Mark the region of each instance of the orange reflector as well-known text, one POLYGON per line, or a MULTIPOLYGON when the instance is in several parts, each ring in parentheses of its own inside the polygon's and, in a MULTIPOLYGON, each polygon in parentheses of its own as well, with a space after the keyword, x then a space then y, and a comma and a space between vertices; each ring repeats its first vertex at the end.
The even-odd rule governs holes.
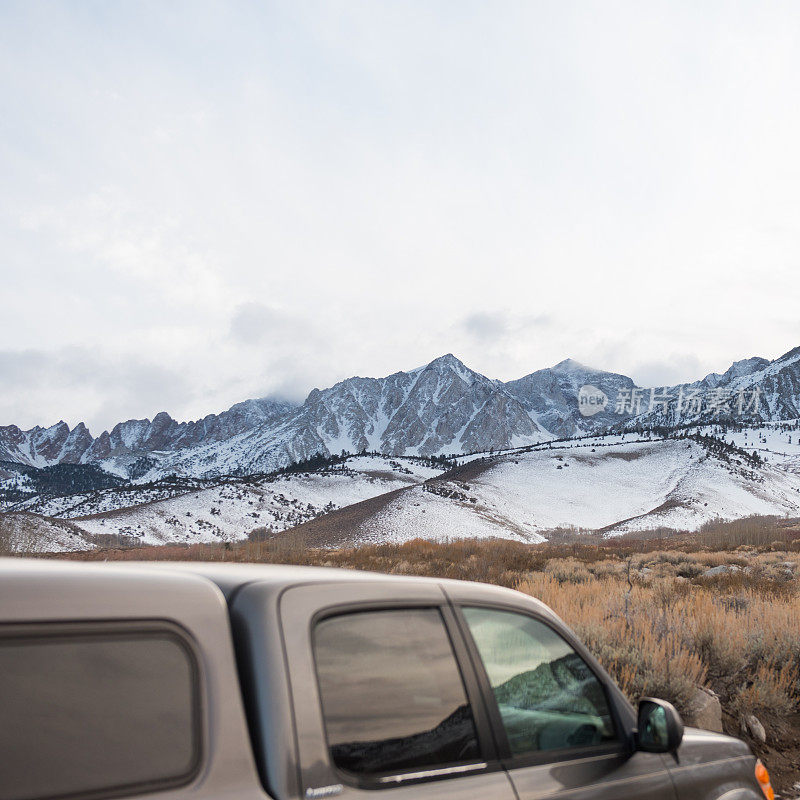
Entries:
POLYGON ((755 770, 755 776, 767 800, 775 800, 775 794, 771 784, 768 771, 760 759, 756 761, 755 770))

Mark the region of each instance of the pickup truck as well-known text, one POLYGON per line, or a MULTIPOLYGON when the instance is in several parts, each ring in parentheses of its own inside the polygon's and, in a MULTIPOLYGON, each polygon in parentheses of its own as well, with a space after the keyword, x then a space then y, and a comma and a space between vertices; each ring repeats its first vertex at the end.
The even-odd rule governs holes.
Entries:
POLYGON ((525 594, 481 584, 320 568, 198 563, 91 563, 0 558, 0 800, 135 797, 170 800, 278 800, 328 798, 527 800, 535 799, 760 800, 773 796, 766 770, 737 738, 685 728, 671 705, 648 697, 635 709, 584 646, 548 607, 525 594))

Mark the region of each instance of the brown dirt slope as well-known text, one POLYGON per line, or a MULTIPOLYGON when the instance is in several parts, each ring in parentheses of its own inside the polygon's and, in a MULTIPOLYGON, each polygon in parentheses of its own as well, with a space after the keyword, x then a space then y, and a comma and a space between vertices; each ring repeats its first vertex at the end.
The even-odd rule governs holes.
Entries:
MULTIPOLYGON (((351 547, 355 542, 357 534, 363 534, 372 528, 372 520, 400 495, 414 488, 415 485, 391 491, 373 498, 331 512, 291 529, 292 534, 300 537, 307 547, 351 547)), ((473 480, 497 463, 497 459, 479 459, 457 467, 424 482, 431 485, 450 480, 466 481, 473 480)), ((289 530, 278 535, 285 536, 289 530)))

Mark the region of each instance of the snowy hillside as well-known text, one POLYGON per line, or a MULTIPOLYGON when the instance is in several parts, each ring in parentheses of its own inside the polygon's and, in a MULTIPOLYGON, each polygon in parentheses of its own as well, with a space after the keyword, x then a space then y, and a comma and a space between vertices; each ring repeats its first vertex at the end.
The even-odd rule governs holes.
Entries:
MULTIPOLYGON (((659 528, 696 529, 706 521, 718 518, 732 519, 755 514, 800 515, 800 476, 769 464, 753 465, 738 454, 718 454, 690 439, 635 441, 630 435, 589 439, 507 455, 467 465, 460 478, 436 480, 394 495, 386 504, 362 520, 352 535, 354 541, 402 541, 418 537, 429 539, 494 536, 532 542, 541 541, 541 534, 559 528, 619 533, 659 528)), ((311 526, 324 527, 325 519, 311 526)))
POLYGON ((412 485, 440 474, 441 470, 420 460, 357 456, 331 468, 313 472, 294 473, 256 480, 227 480, 205 488, 179 493, 167 486, 163 491, 170 496, 158 498, 159 487, 143 489, 138 497, 114 488, 88 496, 84 494, 52 499, 36 506, 36 510, 47 517, 18 512, 0 515, 0 521, 16 519, 15 538, 21 542, 23 527, 42 528, 43 533, 25 537, 25 546, 34 550, 61 550, 84 549, 116 538, 146 544, 228 541, 244 538, 255 528, 264 527, 268 534, 279 532, 341 507, 412 485), (53 527, 51 539, 47 540, 47 526, 53 527), (56 514, 64 519, 52 519, 56 514))
POLYGON ((536 543, 557 529, 600 532, 609 535, 661 528, 691 530, 712 519, 731 519, 757 514, 800 515, 800 450, 794 430, 766 426, 715 436, 716 427, 692 429, 688 438, 659 438, 630 433, 544 443, 500 454, 479 454, 463 459, 460 466, 446 473, 426 460, 355 455, 324 469, 258 478, 231 478, 194 484, 162 482, 142 487, 114 486, 100 491, 25 501, 14 513, 0 515, 0 526, 13 524, 19 544, 36 549, 78 549, 122 540, 126 543, 206 542, 239 540, 258 528, 268 537, 299 526, 309 547, 427 538, 500 537, 536 543))
POLYGON ((208 487, 209 482, 183 480, 179 481, 162 480, 155 483, 142 486, 128 485, 101 490, 78 492, 65 495, 48 496, 34 495, 26 500, 6 505, 5 510, 13 512, 29 512, 47 516, 69 519, 103 513, 166 499, 208 487))
POLYGON ((68 552, 93 549, 95 542, 77 525, 67 520, 53 519, 26 512, 0 513, 0 553, 68 552))
POLYGON ((767 423, 761 425, 723 428, 718 425, 697 426, 690 428, 706 435, 713 435, 748 452, 755 452, 766 462, 794 472, 800 472, 800 420, 788 420, 783 422, 767 423))

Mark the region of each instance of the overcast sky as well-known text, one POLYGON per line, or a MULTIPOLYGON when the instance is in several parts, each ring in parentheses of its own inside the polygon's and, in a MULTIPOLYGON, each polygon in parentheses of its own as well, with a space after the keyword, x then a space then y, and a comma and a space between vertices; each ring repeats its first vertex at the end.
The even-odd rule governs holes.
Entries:
POLYGON ((353 374, 377 376, 418 366, 448 351, 491 378, 512 379, 568 357, 630 375, 644 386, 693 380, 751 354, 774 358, 800 343, 800 5, 796 2, 379 2, 47 2, 2 0, 0 11, 0 258, 1 268, 0 425, 87 421, 95 434, 117 421, 167 410, 178 419, 195 418, 249 397, 275 394, 293 399, 353 374))

